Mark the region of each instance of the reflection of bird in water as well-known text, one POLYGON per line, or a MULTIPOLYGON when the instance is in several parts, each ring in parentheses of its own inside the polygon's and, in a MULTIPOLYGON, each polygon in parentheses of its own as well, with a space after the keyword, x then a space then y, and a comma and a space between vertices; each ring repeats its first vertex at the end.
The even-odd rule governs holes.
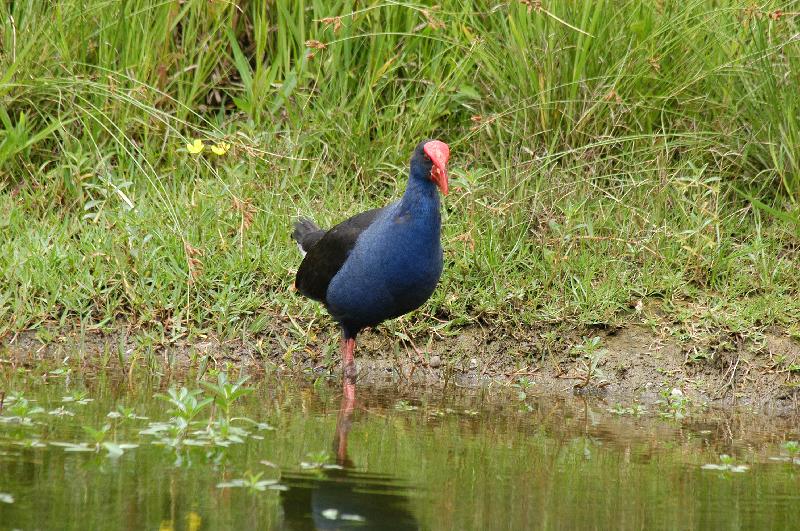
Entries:
POLYGON ((294 530, 352 529, 404 530, 419 529, 419 525, 408 507, 407 489, 391 476, 355 471, 347 453, 347 441, 352 422, 355 401, 345 396, 341 403, 333 445, 337 463, 341 468, 325 469, 320 477, 304 474, 283 475, 282 480, 290 489, 280 494, 285 517, 284 528, 294 530))

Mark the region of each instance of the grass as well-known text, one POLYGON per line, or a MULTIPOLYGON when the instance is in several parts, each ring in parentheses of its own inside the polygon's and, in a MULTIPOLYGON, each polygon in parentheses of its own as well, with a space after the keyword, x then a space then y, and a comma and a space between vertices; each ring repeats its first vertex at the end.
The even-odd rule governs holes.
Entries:
POLYGON ((444 217, 445 274, 432 300, 409 321, 413 333, 452 333, 474 323, 513 327, 616 325, 637 322, 671 329, 676 335, 723 330, 745 336, 772 326, 791 331, 800 316, 800 163, 798 2, 747 7, 737 2, 509 2, 493 4, 461 0, 435 6, 402 2, 272 2, 143 1, 6 2, 1 7, 0 100, 0 337, 52 327, 115 328, 121 321, 171 340, 211 333, 223 337, 269 333, 276 321, 291 318, 299 330, 325 323, 322 309, 290 291, 299 256, 289 237, 291 219, 304 213, 325 226, 402 194, 408 156, 419 138, 438 137, 452 145, 452 180, 444 217), (232 146, 223 156, 210 152, 210 145, 224 141, 232 146), (192 155, 185 146, 197 138, 209 146, 192 155))

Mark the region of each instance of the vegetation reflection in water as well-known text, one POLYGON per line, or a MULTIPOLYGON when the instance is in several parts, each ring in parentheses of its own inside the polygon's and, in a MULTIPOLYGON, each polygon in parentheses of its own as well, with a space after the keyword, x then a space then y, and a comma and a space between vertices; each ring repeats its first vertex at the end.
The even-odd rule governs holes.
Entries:
POLYGON ((800 495, 800 437, 791 422, 715 411, 669 418, 633 404, 611 406, 602 402, 537 397, 533 387, 522 385, 494 394, 386 389, 363 393, 356 402, 341 401, 334 386, 269 379, 258 382, 217 373, 200 381, 140 381, 47 373, 33 377, 24 372, 5 377, 0 424, 0 522, 3 528, 144 529, 314 529, 347 528, 414 529, 718 527, 792 527, 800 495))

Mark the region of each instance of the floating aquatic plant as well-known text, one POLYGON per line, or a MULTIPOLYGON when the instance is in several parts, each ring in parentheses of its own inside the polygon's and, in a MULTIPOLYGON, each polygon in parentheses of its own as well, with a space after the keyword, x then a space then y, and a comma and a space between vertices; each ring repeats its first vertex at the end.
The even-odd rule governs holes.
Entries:
POLYGON ((286 486, 280 484, 278 479, 261 479, 263 472, 254 474, 247 473, 244 478, 234 479, 227 481, 218 483, 216 488, 244 488, 249 490, 254 493, 268 490, 289 490, 286 486))
POLYGON ((613 407, 608 409, 608 411, 614 414, 622 416, 625 415, 640 416, 646 413, 647 409, 642 405, 638 403, 635 403, 630 406, 625 406, 621 404, 617 404, 613 407))
POLYGON ((16 395, 11 395, 6 398, 6 402, 11 404, 5 409, 12 415, 0 416, 0 423, 13 424, 17 424, 31 427, 34 423, 33 416, 39 414, 44 413, 45 409, 39 406, 34 406, 30 401, 20 394, 16 395))
POLYGON ((85 405, 93 401, 94 399, 88 397, 88 392, 84 391, 77 391, 72 394, 67 396, 63 396, 61 402, 64 403, 72 403, 80 405, 85 405))
POLYGON ((786 441, 781 445, 782 451, 789 455, 770 457, 771 460, 778 461, 789 462, 800 466, 800 444, 796 441, 786 441))
POLYGON ((341 512, 335 508, 329 508, 321 511, 321 515, 325 518, 329 520, 336 520, 356 522, 365 522, 366 520, 364 517, 359 515, 341 512))
POLYGON ((116 411, 110 411, 106 416, 111 419, 117 419, 140 420, 146 420, 149 418, 145 416, 138 415, 133 407, 126 407, 118 404, 116 411))
POLYGON ((54 416, 60 417, 67 416, 74 416, 75 414, 71 411, 66 409, 66 408, 62 406, 48 412, 49 415, 54 416))
POLYGON ((735 464, 734 458, 726 454, 719 455, 720 460, 720 464, 704 464, 701 468, 705 470, 716 470, 726 472, 742 473, 750 468, 746 465, 739 465, 735 464))
POLYGON ((307 460, 300 463, 301 468, 309 470, 322 470, 339 469, 343 468, 339 465, 329 463, 331 457, 329 453, 325 451, 319 451, 317 452, 311 452, 306 455, 307 460))
POLYGON ((406 400, 400 400, 396 402, 394 407, 396 410, 403 411, 413 411, 418 409, 418 406, 412 405, 406 400))

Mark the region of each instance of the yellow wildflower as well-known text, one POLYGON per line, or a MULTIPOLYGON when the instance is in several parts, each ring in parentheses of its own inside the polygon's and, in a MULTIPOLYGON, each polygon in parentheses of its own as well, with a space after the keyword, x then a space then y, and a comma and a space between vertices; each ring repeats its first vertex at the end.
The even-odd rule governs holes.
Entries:
POLYGON ((196 531, 200 529, 202 522, 202 517, 196 513, 192 511, 190 511, 187 516, 186 521, 187 519, 187 529, 190 531, 196 531))
POLYGON ((191 154, 198 154, 202 152, 205 146, 201 139, 196 139, 191 143, 186 145, 187 151, 191 154))
POLYGON ((225 155, 230 148, 230 144, 225 142, 221 142, 211 146, 211 151, 215 154, 219 156, 225 155))

